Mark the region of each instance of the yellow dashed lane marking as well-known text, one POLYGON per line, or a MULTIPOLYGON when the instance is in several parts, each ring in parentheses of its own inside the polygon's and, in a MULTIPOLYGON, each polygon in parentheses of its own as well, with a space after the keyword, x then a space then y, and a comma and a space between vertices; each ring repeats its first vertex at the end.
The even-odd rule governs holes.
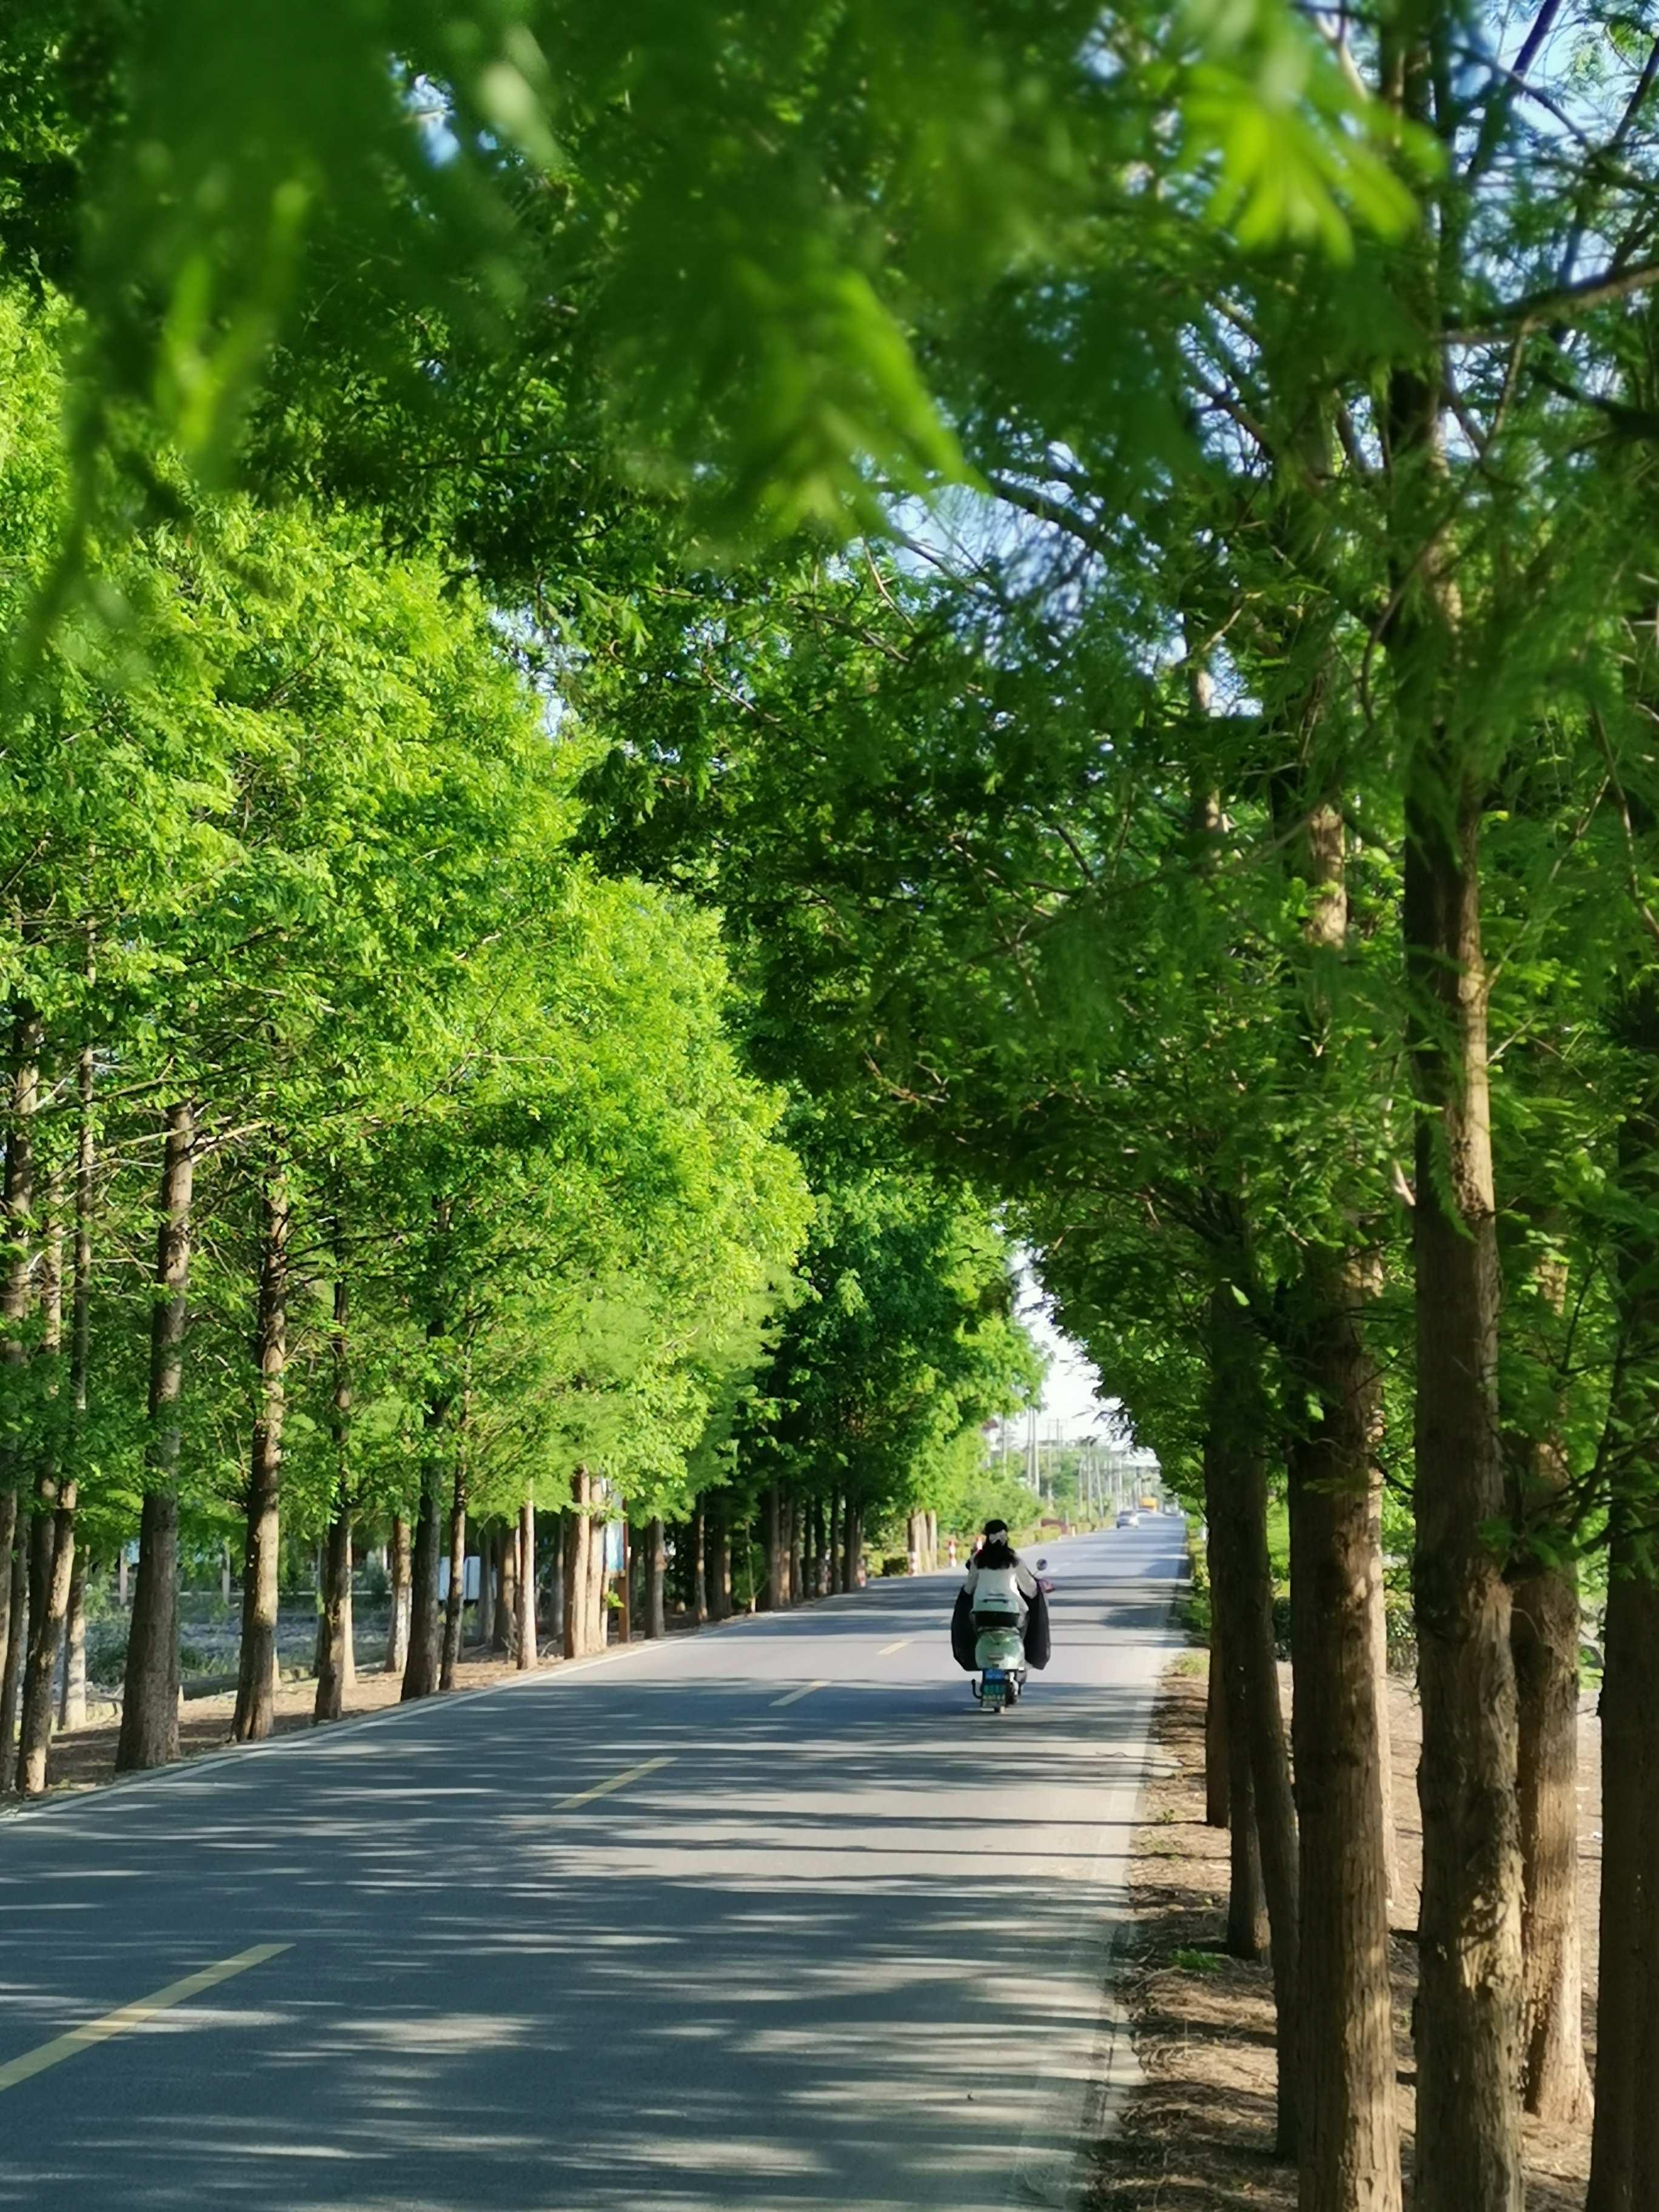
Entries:
POLYGON ((0 2092, 8 2089, 84 2050, 138 2027, 157 2014, 179 2005, 225 1981, 293 1948, 289 1942, 260 1943, 167 1986, 151 1995, 70 2031, 0 2067, 0 2092))
POLYGON ((914 1639, 907 1637, 896 1640, 880 1649, 877 1656, 887 1656, 908 1646, 914 1639))
POLYGON ((789 1705, 815 1691, 827 1686, 825 1680, 817 1680, 803 1686, 771 1702, 773 1709, 789 1705))
POLYGON ((672 1763, 672 1755, 664 1755, 645 1761, 589 1789, 568 1796, 558 1802, 553 1809, 561 1812, 576 1808, 624 1788, 633 1782, 672 1763))

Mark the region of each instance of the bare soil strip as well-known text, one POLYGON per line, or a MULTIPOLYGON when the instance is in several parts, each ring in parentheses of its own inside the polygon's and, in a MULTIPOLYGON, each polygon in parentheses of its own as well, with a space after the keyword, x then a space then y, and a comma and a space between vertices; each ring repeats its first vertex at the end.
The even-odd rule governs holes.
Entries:
MULTIPOLYGON (((1268 1967, 1227 1960, 1219 1950, 1228 1886, 1228 1837, 1204 1825, 1204 1659, 1193 1653, 1177 1659, 1164 1680, 1155 1715, 1153 1772, 1144 1790, 1130 1872, 1129 1928, 1113 1960, 1115 1990, 1129 2015, 1145 2079, 1124 2103, 1110 2136, 1098 2148, 1088 2204, 1094 2212, 1295 2212, 1296 2174, 1273 2157, 1273 2019, 1268 1967)), ((1413 2062, 1408 2027, 1416 1978, 1414 1938, 1422 1838, 1414 1786, 1421 1718, 1408 1686, 1391 1681, 1395 1802, 1403 1892, 1390 1909, 1401 2121, 1408 2187, 1413 2149, 1413 2062)), ((1600 1846, 1600 1726, 1587 1699, 1580 1735, 1581 1911, 1584 1942, 1586 2043, 1593 2067, 1600 1846)), ((1563 2130, 1527 2122, 1528 2212, 1580 2212, 1589 2159, 1589 2130, 1563 2130)))

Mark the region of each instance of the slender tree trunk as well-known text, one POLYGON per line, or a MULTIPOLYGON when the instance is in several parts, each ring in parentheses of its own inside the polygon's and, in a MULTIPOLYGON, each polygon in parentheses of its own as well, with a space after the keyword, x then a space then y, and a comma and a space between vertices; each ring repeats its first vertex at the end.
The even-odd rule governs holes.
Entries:
POLYGON ((568 1531, 564 1566, 565 1611, 563 1655, 567 1660, 585 1656, 588 1648, 586 1639, 586 1608, 592 1528, 587 1510, 590 1495, 590 1478, 586 1466, 578 1466, 571 1478, 572 1508, 568 1531))
POLYGON ((449 1586, 445 1602, 440 1686, 445 1692, 453 1690, 461 1648, 467 1524, 465 1468, 463 1428, 462 1441, 457 1444, 450 1513, 449 1586))
POLYGON ((79 1116, 76 1181, 74 1279, 71 1310, 70 1379, 73 1419, 70 1468, 58 1500, 55 1556, 68 1555, 69 1576, 58 1724, 62 1730, 85 1725, 85 1603, 88 1562, 84 1548, 76 1540, 79 1470, 84 1461, 89 1399, 90 1308, 93 1220, 95 1203, 96 1134, 94 1118, 95 1066, 89 1046, 81 1053, 78 1066, 79 1116))
MULTIPOLYGON (((1217 1585, 1224 1608, 1221 1641, 1228 1672, 1243 1674, 1243 1698, 1229 1697, 1229 1721, 1244 1730, 1262 1881, 1268 1916, 1277 2025, 1276 2151, 1286 2160, 1298 2155, 1297 2095, 1299 2084, 1297 1834, 1280 1701, 1273 1616, 1273 1585, 1267 1535, 1267 1481, 1255 1352, 1231 1283, 1222 1282, 1213 1291, 1211 1306, 1212 1402, 1211 1443, 1226 1462, 1213 1486, 1216 1509, 1210 1515, 1215 1565, 1228 1561, 1217 1585)), ((1241 1814, 1235 1796, 1234 1823, 1241 1814)))
POLYGON ((1408 976, 1416 1005, 1412 1051, 1419 1102, 1414 1216, 1417 1335, 1415 1595, 1424 1734, 1419 1778, 1424 1844, 1417 2030, 1418 2212, 1521 2212, 1524 2186, 1520 2124, 1521 1864, 1510 1592, 1485 1532, 1503 1516, 1505 1502, 1496 1384, 1499 1287, 1487 1093, 1486 989, 1481 962, 1478 896, 1479 792, 1471 776, 1444 774, 1408 804, 1405 890, 1408 976))
POLYGON ((1379 1565, 1370 1605, 1370 1627, 1382 1809, 1382 1828, 1385 1894, 1391 1905, 1402 1893, 1398 1856, 1398 1838, 1395 1808, 1389 1689, 1390 1678, 1386 1584, 1382 1523, 1382 1483, 1374 1468, 1370 1544, 1379 1565))
MULTIPOLYGON (((25 1795, 39 1795, 46 1790, 58 1657, 67 1613, 74 1547, 75 1483, 64 1478, 55 1439, 36 1475, 34 1514, 30 1530, 28 1574, 29 1635, 24 1664, 16 1788, 25 1795)), ((63 1309, 61 1187, 54 1178, 43 1258, 41 1358, 55 1362, 61 1349, 63 1309)))
POLYGON ((349 1507, 337 1501, 327 1534, 324 1632, 313 1719, 319 1722, 338 1719, 343 1714, 344 1698, 355 1683, 352 1579, 352 1515, 349 1507))
POLYGON ((549 1565, 549 1582, 546 1585, 546 1619, 542 1626, 542 1636, 564 1651, 564 1556, 571 1540, 571 1515, 567 1509, 553 1516, 553 1558, 549 1565))
POLYGON ((730 1618, 731 1559, 726 1496, 717 1492, 708 1510, 705 1535, 708 1617, 717 1623, 730 1618))
POLYGON ((527 1497, 520 1505, 519 1518, 519 1553, 517 1593, 519 1613, 517 1663, 520 1670, 534 1669, 538 1663, 538 1635, 536 1605, 537 1589, 536 1527, 534 1502, 527 1497))
POLYGON ((447 1404, 434 1398, 426 1409, 421 1492, 415 1528, 410 1574, 410 1604, 408 1650, 400 1698, 407 1702, 436 1693, 439 1670, 440 1612, 437 1589, 442 1534, 443 1463, 439 1455, 447 1418, 447 1404))
POLYGON ((768 1486, 763 1501, 763 1540, 765 1559, 765 1578, 762 1589, 756 1595, 752 1609, 769 1611, 781 1608, 784 1560, 780 1493, 775 1481, 768 1486))
POLYGON ((1656 2113, 1655 2084, 1659 2079, 1659 1741, 1653 1719, 1654 1684, 1659 1680, 1659 1587, 1653 1577, 1652 1503, 1624 1500, 1616 1508, 1604 1629, 1602 1859, 1595 2113, 1586 2212, 1646 2212, 1659 2201, 1659 2114, 1656 2113))
POLYGON ((1517 1774, 1522 1869, 1522 2022, 1526 2110, 1557 2124, 1581 2125, 1590 2117, 1591 2096, 1582 2036, 1582 1968, 1577 1900, 1577 1729, 1580 1612, 1576 1578, 1568 1568, 1540 1568, 1512 1584, 1511 1644, 1516 1668, 1519 1723, 1517 1774))
POLYGON ((74 1546, 65 1638, 64 1672, 58 1713, 59 1729, 64 1732, 82 1728, 86 1723, 86 1594, 90 1559, 83 1545, 74 1546))
POLYGON ((508 1657, 516 1652, 518 1629, 517 1576, 518 1547, 516 1516, 513 1522, 502 1530, 497 1540, 501 1570, 501 1583, 497 1607, 497 1648, 508 1657))
MULTIPOLYGON (((1381 1287, 1380 1271, 1358 1223, 1346 1223, 1346 1251, 1307 1248, 1290 1359, 1309 1423, 1289 1437, 1293 1740, 1298 1839, 1297 2112, 1300 2212, 1398 2212, 1402 2203, 1389 1946, 1385 1759, 1376 1638, 1381 1598, 1380 1498, 1374 1460, 1381 1425, 1381 1378, 1366 1342, 1363 1313, 1381 1287)), ((1344 823, 1339 809, 1322 802, 1308 810, 1300 849, 1311 897, 1304 931, 1310 945, 1334 963, 1346 956, 1349 928, 1344 823)), ((1323 1085, 1329 1009, 1316 970, 1308 1060, 1316 1087, 1323 1085)))
POLYGON ((792 1609, 801 1602, 805 1594, 803 1547, 803 1511, 801 1499, 791 1491, 787 1495, 788 1533, 787 1562, 789 1580, 787 1601, 792 1609))
POLYGON ((384 1670, 387 1674, 402 1674, 407 1663, 411 1611, 411 1565, 412 1534, 410 1521, 402 1515, 393 1515, 386 1551, 386 1565, 389 1589, 390 1613, 384 1670))
POLYGON ((14 1776, 13 1746, 16 1739, 24 1657, 28 1628, 28 1583, 29 1531, 27 1516, 21 1510, 15 1492, 9 1493, 13 1541, 5 1554, 6 1578, 6 1620, 3 1662, 0 1666, 0 1778, 9 1784, 14 1776))
POLYGON ((1230 1647, 1223 1625, 1242 1622, 1250 1600, 1226 1489, 1237 1474, 1221 1432, 1212 1426, 1205 1445, 1206 1515, 1211 1533, 1210 1555, 1212 1615, 1212 1664, 1224 1716, 1222 1735, 1226 1758, 1225 1793, 1230 1803, 1230 1890, 1224 1942, 1229 1955, 1251 1961, 1268 1949, 1269 1932, 1255 1816, 1248 1704, 1248 1677, 1240 1647, 1237 1663, 1230 1663, 1230 1647))
POLYGON ((708 1555, 708 1508, 700 1497, 692 1510, 688 1533, 688 1546, 690 1549, 690 1612, 698 1629, 708 1618, 708 1580, 706 1577, 706 1559, 708 1555))
POLYGON ((332 1367, 331 1436, 334 1455, 334 1492, 326 1544, 325 1591, 321 1625, 313 1718, 317 1723, 341 1718, 344 1697, 356 1680, 352 1601, 352 1487, 350 1462, 352 1388, 349 1352, 349 1286, 338 1251, 333 1290, 331 1354, 332 1367))
POLYGON ((497 1571, 498 1540, 494 1529, 487 1529, 479 1535, 479 1593, 477 1621, 477 1640, 478 1646, 487 1651, 494 1646, 495 1622, 495 1578, 497 1571))
POLYGON ((232 1734, 239 1742, 262 1739, 270 1733, 275 1717, 280 1572, 280 1512, 287 1348, 288 1249, 290 1219, 286 1188, 275 1172, 267 1181, 257 1310, 257 1349, 260 1376, 260 1412, 252 1431, 248 1488, 239 1680, 232 1734))
POLYGON ((145 1494, 141 1515, 138 1581, 130 1627, 116 1770, 126 1772, 169 1763, 179 1756, 178 1518, 177 1468, 189 1276, 195 1137, 193 1107, 179 1102, 169 1111, 158 1206, 160 1218, 151 1325, 145 1494))
POLYGON ((1208 1670, 1206 1711, 1206 1824, 1212 1827, 1227 1828, 1230 1820, 1229 1740, 1224 1664, 1220 1650, 1218 1616, 1212 1587, 1208 1670))
POLYGON ((21 1382, 28 1359, 24 1332, 33 1296, 34 1123, 39 1104, 39 1060, 44 1033, 40 1016, 25 1001, 14 1010, 3 1198, 0 1206, 6 1253, 0 1284, 0 1595, 5 1606, 4 1634, 0 1639, 0 1791, 9 1787, 27 1619, 28 1520, 19 1500, 22 1483, 21 1382))
POLYGON ((1381 1382, 1364 1341, 1359 1310, 1367 1289, 1352 1262, 1327 1270, 1310 1263, 1299 1371, 1320 1415, 1290 1443, 1294 1763, 1299 1838, 1299 2203, 1303 2212, 1397 2212, 1401 2202, 1374 1613, 1381 1572, 1372 1462, 1381 1382))
MULTIPOLYGON (((1419 1780, 1424 1844, 1417 2005, 1416 2212, 1521 2212, 1524 2191, 1521 2115, 1521 1862, 1516 1780, 1516 1714, 1508 1589, 1486 1535, 1506 1510, 1496 1373, 1500 1287, 1490 1121, 1486 984, 1482 957, 1479 870, 1481 810, 1497 762, 1482 755, 1484 705, 1464 668, 1462 611, 1446 518, 1446 364, 1437 356, 1393 368, 1383 405, 1393 605, 1385 641, 1396 682, 1396 713, 1406 775, 1403 930, 1413 1087, 1417 1103, 1413 1224, 1416 1340, 1414 1589, 1423 1732, 1419 1780)), ((1438 70, 1427 15, 1390 19, 1380 38, 1383 98, 1414 124, 1433 131, 1438 70)), ((1411 309, 1425 331, 1446 326, 1432 244, 1425 233, 1414 264, 1401 264, 1411 309)))
POLYGON ((1595 2108, 1586 2212, 1648 2212, 1659 2197, 1659 1717, 1656 1717, 1655 1685, 1659 1682, 1659 1295, 1645 1224, 1659 1192, 1659 987, 1631 994, 1626 1043, 1650 1060, 1650 1095, 1627 1118, 1620 1139, 1620 1185, 1642 1227, 1631 1231, 1619 1255, 1620 1355, 1608 1431, 1624 1440, 1613 1484, 1601 1713, 1602 1729, 1602 1835, 1595 2108))
POLYGON ((591 1653, 605 1650, 608 1641, 608 1620, 605 1605, 605 1495, 602 1478, 591 1477, 589 1494, 599 1509, 590 1522, 586 1604, 586 1649, 591 1653))
POLYGON ((661 1639, 666 1634, 665 1623, 665 1585, 666 1568, 665 1530, 661 1518, 653 1518, 648 1525, 646 1538, 646 1636, 652 1639, 661 1639))

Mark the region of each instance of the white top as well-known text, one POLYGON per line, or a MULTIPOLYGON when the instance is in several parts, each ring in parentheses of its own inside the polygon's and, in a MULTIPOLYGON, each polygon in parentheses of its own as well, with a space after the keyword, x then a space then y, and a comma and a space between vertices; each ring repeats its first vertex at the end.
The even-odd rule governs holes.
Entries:
POLYGON ((969 1595, 972 1612, 1003 1611, 1017 1615, 1024 1611, 1026 1600, 1036 1595, 1038 1585, 1036 1577, 1022 1560, 1009 1567, 969 1566, 964 1585, 969 1595))

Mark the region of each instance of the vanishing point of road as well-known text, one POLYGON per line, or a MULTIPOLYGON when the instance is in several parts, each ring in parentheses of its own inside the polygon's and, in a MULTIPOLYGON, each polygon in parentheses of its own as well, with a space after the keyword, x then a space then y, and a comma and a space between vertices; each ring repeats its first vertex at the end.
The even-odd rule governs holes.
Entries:
POLYGON ((1154 1520, 1053 1545, 1054 1662, 1013 1713, 980 1716, 947 1649, 954 1576, 880 1583, 853 1595, 387 1712, 20 1813, 0 1831, 0 2205, 66 2212, 928 2212, 1074 2203, 1106 2082, 1123 2063, 1103 1980, 1182 1550, 1179 1522, 1154 1520))

